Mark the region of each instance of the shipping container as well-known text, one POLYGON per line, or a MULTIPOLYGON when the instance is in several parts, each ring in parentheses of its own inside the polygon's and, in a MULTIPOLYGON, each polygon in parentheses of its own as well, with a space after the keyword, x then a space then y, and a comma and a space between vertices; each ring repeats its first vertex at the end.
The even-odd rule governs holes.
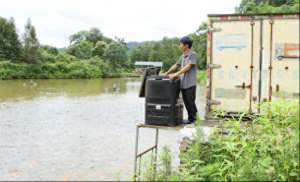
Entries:
POLYGON ((245 112, 253 114, 260 114, 259 105, 264 102, 273 101, 277 100, 283 97, 287 99, 299 99, 299 13, 289 13, 287 14, 269 14, 247 15, 232 14, 222 15, 208 15, 207 66, 207 92, 206 117, 209 118, 214 111, 224 111, 227 115, 245 112))

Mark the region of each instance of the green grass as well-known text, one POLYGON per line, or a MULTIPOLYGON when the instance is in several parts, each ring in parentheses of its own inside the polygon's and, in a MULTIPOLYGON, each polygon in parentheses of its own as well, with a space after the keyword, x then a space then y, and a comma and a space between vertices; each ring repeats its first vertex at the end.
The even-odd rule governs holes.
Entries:
POLYGON ((222 129, 216 129, 213 134, 209 137, 208 141, 204 141, 202 128, 200 128, 201 124, 196 127, 196 132, 191 145, 187 151, 180 156, 182 163, 179 170, 172 170, 172 172, 164 173, 167 166, 158 166, 158 174, 166 174, 163 176, 158 176, 157 180, 165 179, 178 181, 189 180, 193 181, 197 180, 210 181, 300 181, 299 166, 299 103, 292 101, 281 101, 274 103, 267 103, 262 106, 262 114, 246 125, 239 119, 232 119, 226 122, 222 129))
POLYGON ((198 83, 203 84, 207 83, 206 82, 207 75, 206 77, 206 71, 204 70, 198 70, 197 77, 197 79, 198 83))

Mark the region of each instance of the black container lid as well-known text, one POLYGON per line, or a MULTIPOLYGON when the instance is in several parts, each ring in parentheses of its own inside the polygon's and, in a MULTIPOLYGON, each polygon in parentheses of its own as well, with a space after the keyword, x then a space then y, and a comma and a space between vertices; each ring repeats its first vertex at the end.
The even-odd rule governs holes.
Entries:
POLYGON ((148 79, 155 80, 171 80, 167 77, 169 76, 159 75, 151 75, 153 76, 147 76, 149 77, 146 79, 150 80, 148 79))
POLYGON ((154 76, 154 75, 158 76, 160 72, 161 68, 159 67, 149 67, 151 68, 147 68, 144 73, 142 81, 142 84, 140 88, 139 97, 145 97, 145 91, 147 78, 150 76, 154 76))

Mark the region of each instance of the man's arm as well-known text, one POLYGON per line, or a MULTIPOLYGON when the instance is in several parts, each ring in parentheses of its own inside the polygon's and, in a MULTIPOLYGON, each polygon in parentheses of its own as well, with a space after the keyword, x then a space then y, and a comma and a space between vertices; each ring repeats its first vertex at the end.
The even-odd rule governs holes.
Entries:
POLYGON ((188 64, 185 66, 177 72, 169 75, 169 77, 170 79, 174 79, 187 72, 192 69, 193 66, 196 66, 193 64, 188 64))
POLYGON ((172 73, 176 72, 177 68, 178 70, 178 66, 179 65, 176 64, 172 65, 172 67, 164 74, 168 75, 172 73))
POLYGON ((181 69, 177 72, 169 75, 170 80, 171 79, 175 79, 181 75, 184 74, 190 70, 195 66, 196 66, 196 61, 197 59, 196 54, 192 54, 187 61, 188 64, 181 69))
POLYGON ((182 57, 180 57, 176 62, 173 66, 172 64, 172 67, 164 74, 168 75, 177 71, 177 70, 180 66, 181 65, 181 61, 182 57))

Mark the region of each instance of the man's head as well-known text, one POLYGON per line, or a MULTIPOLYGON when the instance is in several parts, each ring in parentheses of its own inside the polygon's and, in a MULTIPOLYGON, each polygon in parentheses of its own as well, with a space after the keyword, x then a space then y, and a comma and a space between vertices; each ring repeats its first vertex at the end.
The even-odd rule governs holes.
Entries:
POLYGON ((187 36, 186 36, 180 39, 180 46, 181 50, 185 51, 191 49, 191 48, 193 44, 193 43, 192 39, 187 36))

